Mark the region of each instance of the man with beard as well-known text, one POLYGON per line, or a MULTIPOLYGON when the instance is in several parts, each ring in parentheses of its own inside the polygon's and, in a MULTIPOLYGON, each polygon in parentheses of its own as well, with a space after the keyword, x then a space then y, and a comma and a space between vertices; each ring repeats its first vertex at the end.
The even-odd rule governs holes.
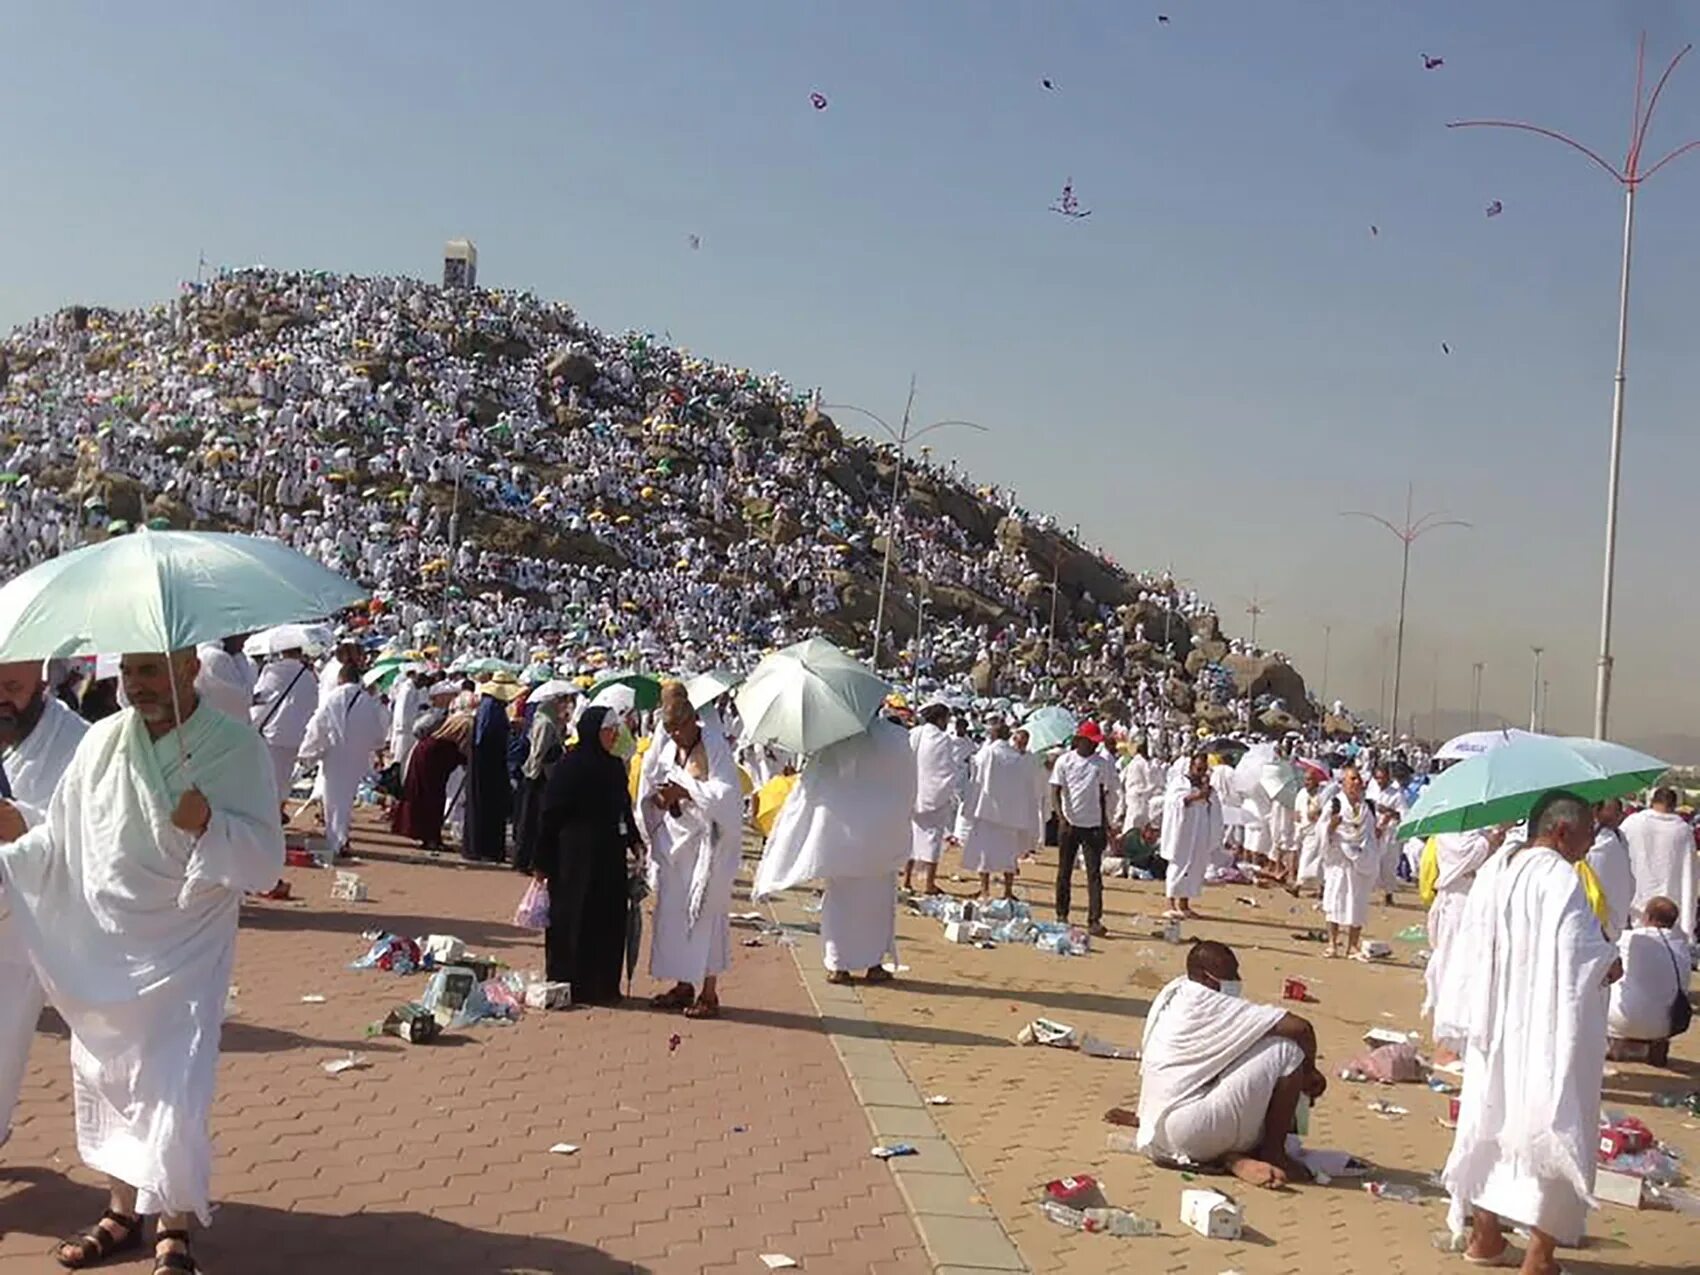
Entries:
MULTIPOLYGON (((52 793, 88 727, 84 721, 55 696, 48 695, 39 661, 0 664, 0 795, 13 804, 18 829, 41 823, 52 793)), ((34 1034, 44 1002, 42 988, 10 918, 4 888, 0 886, 0 1145, 6 1142, 34 1034)))

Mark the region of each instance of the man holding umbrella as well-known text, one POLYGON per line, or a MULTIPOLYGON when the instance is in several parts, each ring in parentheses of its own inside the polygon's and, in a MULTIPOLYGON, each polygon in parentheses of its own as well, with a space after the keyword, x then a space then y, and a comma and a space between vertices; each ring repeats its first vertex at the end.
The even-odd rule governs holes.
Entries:
POLYGON ((216 1078, 220 1027, 229 988, 241 896, 271 887, 283 867, 283 842, 265 748, 251 728, 200 703, 194 686, 200 663, 191 647, 169 654, 124 654, 119 671, 130 708, 90 727, 54 793, 44 822, 30 830, 15 805, 0 805, 0 869, 19 930, 71 1035, 78 1146, 85 1163, 109 1179, 109 1208, 98 1224, 58 1248, 60 1264, 79 1268, 142 1245, 143 1216, 157 1215, 156 1268, 190 1272, 189 1219, 210 1220, 211 1110, 216 1078))

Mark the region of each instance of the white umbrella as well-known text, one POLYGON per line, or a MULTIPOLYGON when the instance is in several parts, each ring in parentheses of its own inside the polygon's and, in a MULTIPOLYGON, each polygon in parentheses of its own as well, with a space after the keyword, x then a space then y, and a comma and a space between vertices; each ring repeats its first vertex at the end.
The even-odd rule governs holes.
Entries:
POLYGON ((693 708, 700 709, 738 687, 743 679, 736 674, 723 670, 711 670, 691 678, 686 687, 688 699, 693 708))
POLYGON ((265 629, 252 635, 244 642, 243 653, 251 657, 275 656, 287 651, 298 650, 310 655, 322 654, 335 640, 329 625, 289 623, 265 629))
POLYGON ((866 731, 891 689, 869 668, 824 639, 816 638, 783 649, 764 658, 737 693, 736 704, 746 737, 755 742, 772 743, 805 756, 866 731))
POLYGON ((1301 783, 1301 777, 1297 767, 1277 755, 1275 745, 1270 742, 1253 745, 1235 766, 1233 774, 1234 787, 1244 797, 1259 789, 1273 802, 1289 807, 1294 805, 1301 783))
POLYGON ((1489 752, 1518 740, 1532 737, 1531 732, 1513 727, 1496 730, 1476 731, 1464 733, 1448 741, 1439 748, 1434 755, 1436 760, 1449 761, 1462 760, 1489 752))
POLYGON ((141 530, 46 560, 0 588, 0 660, 17 661, 83 654, 173 651, 276 624, 332 614, 367 596, 352 582, 277 541, 226 533, 141 530))
POLYGON ((529 696, 528 703, 536 705, 567 696, 576 696, 580 690, 574 683, 559 679, 551 679, 536 687, 529 696))

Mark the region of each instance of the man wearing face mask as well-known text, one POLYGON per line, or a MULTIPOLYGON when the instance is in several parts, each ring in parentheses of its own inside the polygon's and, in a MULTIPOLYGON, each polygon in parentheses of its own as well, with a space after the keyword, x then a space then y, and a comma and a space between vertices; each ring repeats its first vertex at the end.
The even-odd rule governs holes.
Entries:
MULTIPOLYGON (((1142 1083, 1137 1116, 1139 1149, 1159 1160, 1187 1160, 1200 1164, 1218 1162, 1244 1182, 1269 1189, 1310 1178, 1310 1171, 1287 1155, 1286 1138, 1295 1131, 1301 1100, 1314 1102, 1326 1091, 1326 1080, 1316 1068, 1316 1038, 1311 1023, 1276 1006, 1257 1005, 1240 999, 1240 973, 1236 955, 1224 944, 1204 940, 1189 951, 1186 976, 1173 980, 1158 993, 1148 1014, 1142 1049, 1142 1083)), ((1129 1113, 1118 1110, 1108 1114, 1112 1123, 1131 1123, 1129 1113)))
MULTIPOLYGON (((52 793, 88 727, 81 718, 47 690, 39 661, 0 664, 0 794, 12 807, 1 819, 15 827, 14 835, 42 821, 52 793)), ((36 1025, 44 1004, 43 992, 8 912, 4 889, 0 886, 0 1146, 7 1141, 36 1025)))

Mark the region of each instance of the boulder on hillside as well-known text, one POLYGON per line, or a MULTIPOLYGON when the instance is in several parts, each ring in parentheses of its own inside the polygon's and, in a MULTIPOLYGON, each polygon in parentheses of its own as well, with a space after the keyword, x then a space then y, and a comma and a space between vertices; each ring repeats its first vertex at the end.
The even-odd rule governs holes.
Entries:
POLYGON ((558 379, 570 386, 574 386, 587 391, 596 381, 599 371, 596 360, 585 352, 566 346, 551 356, 544 366, 545 373, 552 381, 558 379))
POLYGON ((1297 717, 1283 710, 1271 708, 1260 714, 1256 720, 1257 724, 1265 734, 1274 737, 1280 737, 1302 729, 1303 724, 1297 717))
POLYGON ((1254 700, 1267 695, 1281 700, 1286 711, 1305 723, 1313 715, 1303 677, 1289 664, 1267 657, 1228 655, 1220 661, 1233 676, 1236 693, 1254 700))

